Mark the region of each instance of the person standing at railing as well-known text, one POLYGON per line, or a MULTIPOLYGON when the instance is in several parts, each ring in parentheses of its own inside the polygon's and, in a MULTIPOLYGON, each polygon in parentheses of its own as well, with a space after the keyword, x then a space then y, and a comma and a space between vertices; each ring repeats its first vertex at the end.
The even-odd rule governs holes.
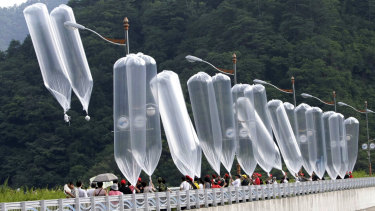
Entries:
POLYGON ((240 187, 241 183, 241 178, 240 180, 241 176, 237 174, 238 175, 235 175, 236 180, 235 178, 235 180, 231 182, 231 185, 235 187, 240 187))
POLYGON ((349 172, 349 178, 353 178, 352 172, 349 172))
POLYGON ((219 186, 224 187, 225 183, 225 180, 222 178, 221 177, 219 174, 217 178, 218 185, 221 185, 219 186))
POLYGON ((200 189, 199 183, 199 179, 196 175, 194 178, 193 184, 196 188, 194 189, 200 189))
POLYGON ((204 182, 202 178, 199 178, 199 183, 198 181, 199 187, 199 189, 204 189, 204 182))
POLYGON ((126 180, 124 179, 123 178, 120 182, 120 184, 119 191, 123 193, 124 194, 132 194, 132 191, 129 186, 126 185, 126 180))
POLYGON ((288 176, 287 178, 287 173, 285 173, 283 177, 280 181, 280 183, 288 183, 289 181, 288 176))
POLYGON ((76 192, 77 194, 76 195, 80 198, 88 197, 86 190, 82 189, 83 183, 81 181, 77 181, 76 184, 77 189, 76 187, 76 192))
POLYGON ((143 193, 144 191, 142 183, 142 179, 139 177, 137 181, 137 183, 135 187, 135 192, 138 193, 143 193))
POLYGON ((183 177, 185 176, 181 177, 182 184, 181 182, 180 186, 180 190, 189 190, 193 189, 191 185, 189 184, 187 180, 189 179, 187 177, 189 176, 183 177))
POLYGON ((67 198, 74 198, 76 197, 76 193, 73 182, 68 182, 68 183, 64 185, 64 194, 65 194, 67 198))
POLYGON ((158 180, 158 187, 157 185, 156 190, 159 192, 163 192, 167 191, 167 187, 165 183, 166 183, 164 179, 165 178, 159 177, 158 180))
POLYGON ((260 185, 261 183, 261 179, 260 181, 259 174, 258 173, 254 173, 253 176, 252 184, 255 185, 260 185))
POLYGON ((263 180, 262 179, 262 174, 258 173, 256 173, 260 181, 260 184, 264 184, 263 180))
MULTIPOLYGON (((312 176, 312 181, 316 181, 320 180, 318 176, 313 172, 311 176, 312 176)), ((303 174, 303 173, 302 172, 302 174, 303 174)))
POLYGON ((223 187, 228 187, 230 183, 230 177, 228 173, 227 172, 224 176, 224 183, 223 187))
POLYGON ((211 187, 211 181, 209 175, 206 175, 204 179, 204 189, 210 189, 211 187))
POLYGON ((157 191, 155 188, 153 183, 151 179, 149 182, 149 183, 144 182, 144 193, 153 193, 157 191))
POLYGON ((123 193, 119 191, 118 184, 117 183, 113 184, 110 188, 110 190, 108 194, 109 196, 116 195, 123 195, 123 193))
POLYGON ((194 189, 198 189, 198 188, 194 183, 193 178, 191 178, 191 177, 187 175, 186 177, 186 181, 189 183, 193 190, 194 189))
POLYGON ((211 175, 212 177, 211 183, 213 184, 214 182, 215 180, 216 182, 217 176, 214 174, 211 175))
POLYGON ((266 184, 277 184, 276 179, 277 178, 272 176, 274 175, 270 174, 269 175, 269 176, 267 180, 266 179, 266 184))
POLYGON ((218 182, 214 180, 214 182, 211 187, 212 188, 221 188, 221 187, 218 183, 218 182))
POLYGON ((86 193, 87 191, 87 196, 90 197, 94 195, 94 192, 96 188, 96 182, 92 182, 90 185, 90 187, 91 188, 87 189, 86 193))
POLYGON ((105 196, 107 195, 107 191, 104 189, 103 188, 103 182, 98 182, 97 184, 98 188, 96 190, 95 188, 94 195, 95 196, 105 196))
POLYGON ((304 175, 304 174, 301 169, 298 174, 296 172, 296 182, 303 182, 308 181, 310 180, 310 181, 314 181, 314 177, 315 179, 317 178, 315 174, 314 173, 314 171, 311 176, 311 180, 310 179, 307 179, 304 175), (315 175, 315 178, 314 176, 315 175))
POLYGON ((241 180, 241 186, 248 186, 249 184, 250 183, 246 174, 243 174, 241 177, 242 182, 241 180))

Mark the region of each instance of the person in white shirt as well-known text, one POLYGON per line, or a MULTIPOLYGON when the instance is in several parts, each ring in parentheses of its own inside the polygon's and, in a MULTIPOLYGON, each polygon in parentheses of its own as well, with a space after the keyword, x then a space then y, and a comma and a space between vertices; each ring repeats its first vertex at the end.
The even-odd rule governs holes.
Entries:
POLYGON ((87 193, 88 198, 89 197, 94 196, 94 192, 96 188, 96 183, 94 182, 92 182, 90 187, 92 188, 87 189, 87 192, 86 190, 87 193))
POLYGON ((284 176, 280 182, 281 183, 288 183, 288 180, 287 175, 284 175, 284 176))
POLYGON ((273 177, 273 184, 278 184, 276 178, 277 177, 273 177))
POLYGON ((83 185, 81 181, 77 181, 76 183, 77 191, 77 196, 80 198, 88 197, 86 190, 82 189, 82 185, 83 185))
POLYGON ((180 190, 188 190, 192 189, 191 185, 187 182, 187 178, 185 177, 180 178, 182 179, 182 182, 180 186, 180 190))
POLYGON ((242 176, 239 175, 234 176, 236 177, 235 181, 234 181, 230 184, 232 184, 232 186, 236 187, 240 187, 241 183, 240 177, 242 176))

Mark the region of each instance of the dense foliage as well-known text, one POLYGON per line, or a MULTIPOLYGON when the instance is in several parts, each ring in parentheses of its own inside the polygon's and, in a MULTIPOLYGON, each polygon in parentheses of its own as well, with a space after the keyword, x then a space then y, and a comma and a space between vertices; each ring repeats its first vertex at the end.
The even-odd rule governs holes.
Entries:
MULTIPOLYGON (((185 91, 185 98, 189 103, 186 85, 187 79, 200 70, 213 75, 215 71, 206 65, 189 63, 183 58, 188 54, 198 56, 226 69, 231 69, 231 55, 236 52, 238 60, 238 81, 242 83, 251 83, 254 78, 264 79, 284 88, 291 88, 290 77, 295 76, 297 93, 307 92, 330 102, 332 90, 336 90, 338 100, 362 109, 364 100, 368 100, 370 108, 375 108, 374 60, 375 30, 373 12, 367 1, 342 0, 267 0, 260 1, 232 0, 163 0, 143 1, 125 0, 121 1, 109 0, 73 0, 68 3, 73 8, 78 22, 109 37, 116 38, 123 37, 122 21, 125 15, 130 19, 130 48, 132 52, 140 51, 155 57, 159 70, 168 69, 178 73, 185 91)), ((76 97, 72 97, 72 108, 69 112, 73 119, 70 126, 64 123, 62 109, 44 87, 38 64, 30 38, 26 38, 24 42, 12 41, 6 51, 0 53, 0 185, 8 178, 10 186, 17 187, 23 185, 40 187, 61 185, 70 180, 87 179, 99 173, 112 172, 121 175, 115 163, 113 154, 112 91, 112 70, 114 62, 124 54, 124 49, 104 42, 86 31, 82 31, 81 35, 94 80, 94 87, 89 112, 92 119, 89 123, 84 120, 84 113, 76 97)), ((163 135, 163 154, 154 176, 164 176, 170 184, 177 185, 180 176, 171 159, 165 138, 163 135)), ((347 116, 354 116, 360 120, 360 144, 366 142, 365 117, 346 108, 339 107, 338 111, 347 116)), ((368 170, 366 152, 360 149, 356 170, 368 170)), ((269 99, 276 98, 292 102, 292 96, 280 93, 271 88, 267 88, 269 99)), ((334 109, 311 100, 305 100, 298 96, 297 103, 306 102, 314 106, 318 106, 325 110, 334 109)), ((374 116, 370 115, 370 137, 374 136, 374 116)), ((203 174, 212 172, 204 161, 203 174)))
POLYGON ((50 10, 59 5, 68 2, 68 0, 27 0, 26 2, 20 5, 11 7, 4 8, 0 8, 0 50, 6 50, 11 40, 20 40, 18 41, 24 40, 29 33, 27 28, 26 23, 23 17, 23 11, 25 7, 33 3, 40 2, 46 4, 48 9, 50 10))

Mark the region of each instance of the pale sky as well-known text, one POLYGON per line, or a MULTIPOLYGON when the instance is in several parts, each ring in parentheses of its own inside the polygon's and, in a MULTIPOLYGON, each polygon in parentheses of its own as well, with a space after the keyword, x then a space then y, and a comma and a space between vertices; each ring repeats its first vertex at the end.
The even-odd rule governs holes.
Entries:
POLYGON ((15 5, 16 4, 18 5, 27 1, 28 0, 0 0, 0 7, 11 7, 15 5))

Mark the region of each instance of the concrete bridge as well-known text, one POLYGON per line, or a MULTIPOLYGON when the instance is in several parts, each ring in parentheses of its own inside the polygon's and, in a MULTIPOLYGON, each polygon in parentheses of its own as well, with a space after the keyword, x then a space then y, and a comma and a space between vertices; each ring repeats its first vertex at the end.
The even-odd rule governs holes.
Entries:
POLYGON ((183 191, 164 192, 148 194, 138 194, 118 196, 65 199, 33 201, 9 203, 2 203, 0 206, 2 211, 44 211, 57 210, 61 211, 91 210, 107 211, 112 210, 165 210, 198 209, 208 211, 212 211, 271 210, 317 210, 321 211, 328 210, 362 210, 375 206, 375 177, 366 178, 309 182, 267 185, 253 186, 247 186, 236 188, 230 187, 226 188, 183 191))

